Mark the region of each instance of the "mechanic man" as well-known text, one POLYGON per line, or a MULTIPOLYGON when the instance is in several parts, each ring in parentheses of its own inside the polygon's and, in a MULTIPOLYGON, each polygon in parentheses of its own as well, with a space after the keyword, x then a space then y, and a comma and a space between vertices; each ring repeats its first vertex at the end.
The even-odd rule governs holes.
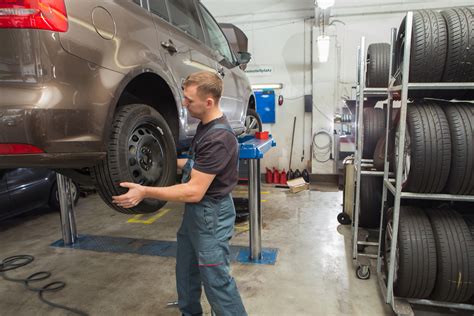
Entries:
POLYGON ((133 183, 121 183, 121 186, 129 189, 128 193, 113 197, 114 203, 125 208, 132 208, 146 198, 185 202, 185 210, 181 226, 177 234, 178 247, 177 252, 176 277, 179 307, 183 315, 202 315, 201 299, 202 283, 208 300, 216 315, 247 315, 235 282, 229 272, 229 241, 232 236, 234 228, 235 212, 231 192, 237 183, 238 177, 238 146, 236 138, 226 118, 221 111, 219 104, 223 87, 222 79, 216 73, 201 71, 190 75, 183 83, 184 95, 183 106, 187 108, 190 115, 200 120, 191 148, 189 159, 178 159, 178 168, 183 169, 183 179, 181 184, 165 187, 148 187, 133 183))

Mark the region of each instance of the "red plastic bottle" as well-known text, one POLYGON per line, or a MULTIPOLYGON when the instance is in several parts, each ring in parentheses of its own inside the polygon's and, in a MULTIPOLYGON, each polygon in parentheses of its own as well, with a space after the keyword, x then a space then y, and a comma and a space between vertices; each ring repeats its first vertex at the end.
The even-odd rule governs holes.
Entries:
POLYGON ((280 180, 280 174, 278 169, 274 168, 273 169, 273 183, 278 184, 279 184, 280 180))
POLYGON ((283 185, 286 185, 287 183, 287 178, 285 169, 283 169, 280 176, 280 181, 279 183, 283 185))
POLYGON ((271 169, 267 168, 266 169, 266 173, 265 180, 266 178, 266 183, 271 183, 269 184, 273 183, 273 175, 271 169))

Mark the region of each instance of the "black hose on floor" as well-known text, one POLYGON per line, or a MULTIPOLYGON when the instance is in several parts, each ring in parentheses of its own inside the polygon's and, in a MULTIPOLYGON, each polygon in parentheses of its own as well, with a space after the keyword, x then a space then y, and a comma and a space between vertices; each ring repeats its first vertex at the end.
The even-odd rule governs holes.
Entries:
POLYGON ((88 314, 82 311, 49 301, 44 298, 43 294, 47 292, 55 292, 63 289, 66 285, 66 283, 58 281, 50 283, 42 287, 34 287, 29 284, 31 283, 44 280, 51 276, 51 272, 38 272, 31 275, 24 279, 8 278, 4 272, 19 268, 31 263, 34 259, 34 257, 29 255, 16 255, 4 259, 0 264, 0 275, 6 280, 14 282, 22 283, 30 290, 38 293, 38 296, 41 301, 52 307, 63 309, 75 314, 83 316, 88 316, 88 314))

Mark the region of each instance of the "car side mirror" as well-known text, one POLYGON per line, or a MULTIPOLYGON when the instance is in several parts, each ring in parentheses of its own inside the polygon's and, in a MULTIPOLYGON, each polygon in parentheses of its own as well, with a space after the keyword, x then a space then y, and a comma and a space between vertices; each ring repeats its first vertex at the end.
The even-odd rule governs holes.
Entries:
POLYGON ((251 58, 251 54, 248 52, 238 52, 237 55, 237 60, 239 65, 244 65, 250 62, 251 58))

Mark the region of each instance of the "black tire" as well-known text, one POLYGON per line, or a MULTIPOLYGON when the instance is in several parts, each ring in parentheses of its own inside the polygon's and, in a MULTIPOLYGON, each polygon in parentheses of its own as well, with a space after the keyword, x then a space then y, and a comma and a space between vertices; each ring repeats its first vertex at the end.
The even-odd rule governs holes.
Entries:
POLYGON ((470 231, 472 237, 474 238, 474 217, 470 214, 464 214, 463 217, 470 231))
POLYGON ((351 224, 351 220, 348 214, 344 212, 342 212, 338 214, 337 217, 338 222, 342 225, 347 225, 351 224))
POLYGON ((434 300, 452 302, 465 302, 474 294, 474 242, 468 227, 460 214, 452 210, 442 210, 426 210, 430 219, 434 235, 437 252, 437 274, 435 287, 430 297, 434 300))
MULTIPOLYGON (((408 206, 400 206, 399 229, 397 243, 397 254, 394 278, 394 292, 396 296, 412 298, 428 298, 433 290, 435 283, 437 269, 435 240, 429 219, 423 210, 419 208, 408 206)), ((388 273, 393 222, 393 211, 391 208, 387 213, 386 227, 385 230, 383 251, 384 249, 385 267, 386 273, 388 273)))
POLYGON ((474 137, 473 133, 474 129, 474 105, 466 104, 454 103, 451 105, 445 105, 444 108, 450 129, 452 146, 451 164, 450 171, 445 191, 452 194, 457 194, 470 195, 474 194, 474 137))
POLYGON ((261 119, 258 113, 253 109, 248 107, 247 111, 247 115, 245 121, 245 131, 244 133, 248 135, 254 135, 256 131, 261 132, 263 127, 261 119))
POLYGON ((380 221, 380 213, 382 198, 382 186, 383 182, 381 177, 369 176, 362 176, 360 183, 360 203, 359 226, 366 228, 375 228, 379 227, 380 221))
POLYGON ((469 8, 454 8, 440 12, 446 21, 448 36, 447 56, 445 68, 443 76, 443 81, 448 82, 474 82, 474 10, 469 8))
MULTIPOLYGON (((379 140, 376 145, 374 152, 373 160, 374 168, 379 171, 384 171, 385 153, 385 148, 386 138, 384 134, 379 140)), ((390 130, 389 135, 388 159, 389 165, 389 171, 393 171, 394 161, 394 136, 395 132, 390 130)))
POLYGON ((374 152, 373 161, 374 168, 379 171, 383 171, 384 169, 385 151, 386 137, 382 136, 378 141, 375 148, 374 152))
POLYGON ((139 214, 155 212, 164 206, 166 202, 153 199, 145 199, 135 207, 127 209, 122 208, 112 203, 112 196, 126 193, 128 189, 120 187, 120 182, 134 182, 149 186, 168 186, 175 183, 176 173, 176 149, 172 133, 164 118, 150 106, 142 104, 133 104, 120 107, 115 114, 107 150, 107 158, 92 169, 92 174, 97 190, 104 201, 113 209, 120 212, 130 214, 139 214))
POLYGON ((387 87, 389 79, 390 53, 390 45, 387 43, 377 43, 368 45, 367 56, 367 70, 366 87, 387 87))
POLYGON ((363 139, 363 159, 372 159, 374 154, 375 149, 377 142, 385 133, 385 120, 384 111, 379 108, 364 108, 363 111, 364 130, 362 135, 363 139))
MULTIPOLYGON (((57 182, 55 182, 51 190, 49 200, 49 205, 51 209, 56 210, 60 210, 60 206, 59 195, 58 189, 57 182)), ((78 184, 73 181, 72 182, 72 183, 73 205, 77 205, 80 195, 80 190, 78 184)))
MULTIPOLYGON (((441 81, 446 61, 447 49, 447 33, 446 24, 443 17, 439 12, 431 10, 421 10, 413 12, 413 28, 411 45, 409 82, 437 82, 441 81)), ((405 33, 405 26, 406 16, 402 22, 398 33, 396 53, 397 57, 397 69, 401 71, 403 64, 405 33)))
MULTIPOLYGON (((451 159, 451 138, 447 119, 445 114, 441 107, 434 103, 423 102, 425 103, 412 104, 408 106, 407 113, 407 123, 405 147, 405 154, 403 166, 403 188, 405 191, 422 193, 438 193, 443 190, 447 181, 449 174, 451 159)), ((395 161, 398 161, 398 146, 399 128, 397 128, 395 139, 395 161)), ((395 164, 395 171, 398 166, 395 164)))

